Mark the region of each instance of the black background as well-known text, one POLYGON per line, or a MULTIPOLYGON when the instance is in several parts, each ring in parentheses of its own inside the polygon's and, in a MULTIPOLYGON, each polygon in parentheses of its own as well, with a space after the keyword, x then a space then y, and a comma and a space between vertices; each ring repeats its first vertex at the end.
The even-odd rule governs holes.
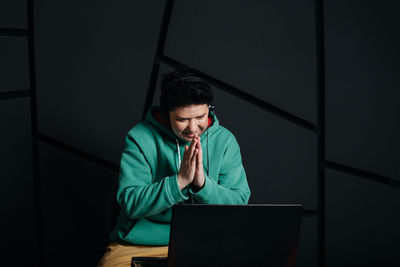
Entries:
MULTIPOLYGON (((320 1, 303 0, 245 1, 190 1, 176 0, 173 6, 164 49, 164 55, 228 85, 229 89, 214 86, 216 113, 222 125, 231 130, 238 139, 252 194, 250 203, 301 203, 308 212, 303 221, 298 259, 298 266, 366 266, 399 266, 400 232, 400 169, 399 144, 400 48, 398 5, 396 1, 323 1, 323 13, 317 8, 320 1), (282 117, 285 111, 299 120, 282 117), (240 94, 235 94, 232 88, 240 90, 240 94), (274 113, 270 105, 280 110, 274 113)), ((155 56, 166 2, 153 0, 149 1, 63 1, 35 0, 32 8, 23 0, 0 0, 0 164, 1 260, 11 266, 31 266, 39 262, 45 266, 95 266, 108 240, 106 229, 106 208, 110 187, 118 177, 118 164, 127 131, 141 120, 155 56), (33 14, 32 22, 26 14, 33 14)), ((160 67, 159 75, 173 67, 163 62, 160 67)), ((159 89, 157 82, 153 104, 158 104, 159 89)))

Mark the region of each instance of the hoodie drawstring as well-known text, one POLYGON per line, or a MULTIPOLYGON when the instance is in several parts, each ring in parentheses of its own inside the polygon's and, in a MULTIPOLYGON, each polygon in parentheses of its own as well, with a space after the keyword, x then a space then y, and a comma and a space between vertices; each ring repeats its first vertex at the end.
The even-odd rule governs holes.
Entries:
POLYGON ((181 157, 180 152, 179 141, 180 140, 176 139, 177 150, 178 154, 178 173, 181 165, 181 157))

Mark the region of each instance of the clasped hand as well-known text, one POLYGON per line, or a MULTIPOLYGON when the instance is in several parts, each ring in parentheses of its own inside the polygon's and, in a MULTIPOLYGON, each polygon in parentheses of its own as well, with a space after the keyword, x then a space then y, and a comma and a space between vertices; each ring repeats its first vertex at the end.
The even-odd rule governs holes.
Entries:
POLYGON ((200 137, 195 135, 190 145, 185 147, 184 153, 179 172, 177 176, 179 188, 182 190, 185 187, 191 183, 199 189, 203 187, 205 182, 205 178, 203 170, 203 158, 200 137))

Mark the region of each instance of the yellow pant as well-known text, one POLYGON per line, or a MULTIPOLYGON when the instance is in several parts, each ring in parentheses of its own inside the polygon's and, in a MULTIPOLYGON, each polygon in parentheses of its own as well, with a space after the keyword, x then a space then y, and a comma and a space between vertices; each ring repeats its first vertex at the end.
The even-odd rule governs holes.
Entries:
POLYGON ((111 243, 105 248, 105 252, 102 258, 98 263, 98 267, 131 267, 132 257, 167 257, 168 253, 168 246, 140 246, 124 245, 116 243, 111 243))

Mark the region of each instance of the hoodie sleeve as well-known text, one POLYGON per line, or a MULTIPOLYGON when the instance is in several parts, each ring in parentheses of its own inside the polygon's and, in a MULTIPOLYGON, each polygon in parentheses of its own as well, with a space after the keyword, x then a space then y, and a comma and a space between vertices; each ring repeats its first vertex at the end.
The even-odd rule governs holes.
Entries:
POLYGON ((196 192, 190 189, 190 192, 199 203, 210 204, 247 204, 250 196, 250 190, 248 185, 245 171, 243 165, 239 146, 235 138, 231 135, 231 139, 224 153, 222 164, 219 174, 218 179, 214 179, 205 174, 205 185, 200 191, 196 192))
POLYGON ((122 153, 121 163, 120 164, 119 185, 117 193, 117 200, 122 210, 129 218, 134 219, 145 217, 157 214, 169 208, 177 203, 189 199, 180 190, 177 181, 176 175, 165 177, 159 181, 153 183, 153 178, 150 167, 142 152, 134 141, 132 137, 128 135, 126 139, 126 146, 122 153))

